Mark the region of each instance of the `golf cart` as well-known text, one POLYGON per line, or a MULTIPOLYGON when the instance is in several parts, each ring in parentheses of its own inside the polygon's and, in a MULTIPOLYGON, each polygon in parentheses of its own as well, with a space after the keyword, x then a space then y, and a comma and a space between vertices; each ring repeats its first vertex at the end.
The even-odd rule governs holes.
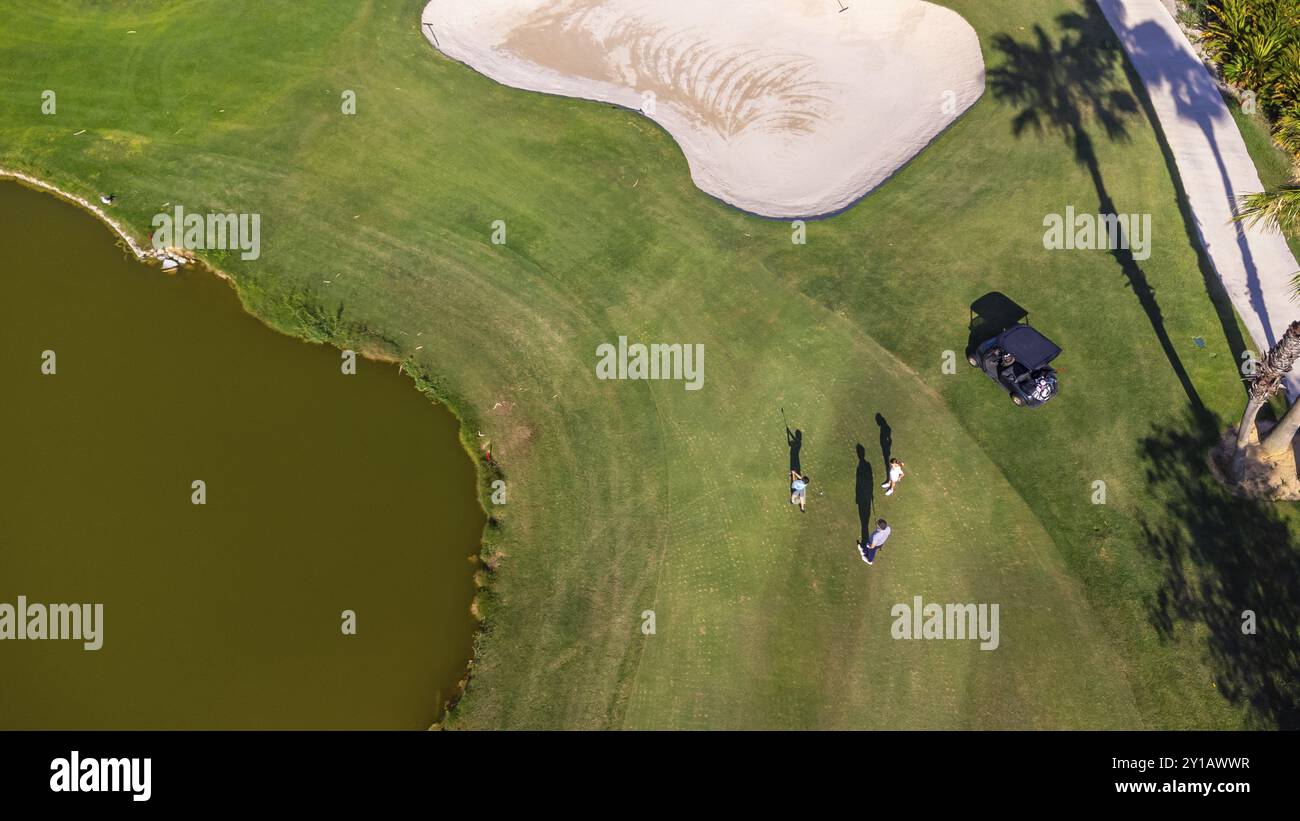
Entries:
MULTIPOLYGON (((1059 387, 1057 373, 1049 364, 1062 352, 1060 348, 1027 323, 1027 313, 1021 309, 1009 325, 998 323, 998 330, 980 341, 975 337, 968 352, 969 364, 982 370, 985 374, 1003 387, 1017 406, 1033 408, 1041 406, 1058 393, 1059 387)), ((978 313, 977 307, 986 297, 972 306, 972 314, 978 313)), ((972 335, 979 334, 972 316, 972 335)), ((1000 293, 997 298, 1006 299, 1000 293)))

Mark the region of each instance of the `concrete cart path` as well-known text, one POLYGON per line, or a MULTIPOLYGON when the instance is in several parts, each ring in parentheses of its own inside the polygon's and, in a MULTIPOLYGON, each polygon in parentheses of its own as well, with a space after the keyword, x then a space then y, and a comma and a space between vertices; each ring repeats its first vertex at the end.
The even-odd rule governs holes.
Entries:
MULTIPOLYGON (((1252 160, 1213 78, 1161 0, 1097 0, 1100 7, 1117 34, 1146 89, 1177 166, 1203 247, 1253 340, 1259 357, 1272 346, 1292 320, 1300 318, 1300 305, 1291 301, 1293 276, 1300 268, 1281 233, 1230 222, 1236 211, 1236 196, 1264 189, 1252 160)), ((1300 373, 1291 373, 1286 386, 1291 397, 1300 396, 1300 373)))

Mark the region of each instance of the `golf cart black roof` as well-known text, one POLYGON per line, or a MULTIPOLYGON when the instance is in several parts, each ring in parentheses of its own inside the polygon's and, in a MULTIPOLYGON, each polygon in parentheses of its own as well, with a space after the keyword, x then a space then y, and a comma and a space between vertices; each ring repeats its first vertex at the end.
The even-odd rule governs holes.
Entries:
POLYGON ((1061 354, 1061 349, 1028 324, 1019 324, 1000 334, 998 344, 1006 351, 1012 354, 1018 362, 1031 371, 1039 369, 1061 354))

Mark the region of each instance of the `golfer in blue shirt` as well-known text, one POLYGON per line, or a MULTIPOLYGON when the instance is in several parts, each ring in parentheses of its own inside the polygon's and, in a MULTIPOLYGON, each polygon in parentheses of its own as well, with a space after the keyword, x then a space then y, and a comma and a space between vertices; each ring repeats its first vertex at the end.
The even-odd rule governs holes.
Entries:
POLYGON ((863 561, 869 565, 873 565, 874 559, 891 534, 891 530, 885 519, 879 519, 876 524, 876 528, 870 535, 867 545, 864 546, 860 539, 856 544, 860 552, 863 561))
POLYGON ((797 471, 791 470, 791 504, 798 504, 800 508, 801 512, 806 512, 806 488, 810 481, 810 477, 801 474, 797 471))

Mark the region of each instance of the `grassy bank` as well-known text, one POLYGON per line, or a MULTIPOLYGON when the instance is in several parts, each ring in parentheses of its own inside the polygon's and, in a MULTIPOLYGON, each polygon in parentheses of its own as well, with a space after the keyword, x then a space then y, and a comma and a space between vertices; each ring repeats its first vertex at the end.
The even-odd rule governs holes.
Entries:
MULTIPOLYGON (((1267 121, 1260 113, 1246 114, 1236 102, 1229 101, 1229 108, 1242 135, 1248 151, 1258 171, 1264 191, 1294 182, 1294 162, 1285 150, 1275 144, 1267 121)), ((1300 236, 1288 231, 1286 237, 1293 254, 1300 256, 1300 236)))
MULTIPOLYGON (((1118 112, 1122 135, 1083 119, 1094 146, 1091 170, 1059 132, 1012 132, 1025 106, 994 89, 919 158, 856 208, 808 227, 808 245, 792 245, 789 225, 746 217, 698 192, 673 141, 627 110, 505 89, 432 51, 418 31, 420 1, 376 0, 311 8, 284 2, 12 3, 0 40, 0 162, 86 195, 115 191, 114 215, 143 234, 162 205, 262 214, 262 258, 207 255, 232 276, 247 307, 275 327, 322 342, 363 335, 412 364, 465 421, 467 442, 485 434, 509 484, 485 548, 493 568, 474 679, 450 722, 459 727, 1269 727, 1294 719, 1296 596, 1281 580, 1296 564, 1294 511, 1234 502, 1202 479, 1201 450, 1240 405, 1240 326, 1214 299, 1141 96, 1116 63, 1104 76, 1134 103, 1118 112), (1063 394, 1040 412, 1023 412, 961 362, 971 300, 993 289, 1009 294, 1062 348, 1063 394), (1102 193, 1122 212, 1152 214, 1152 257, 1135 265, 1103 252, 1043 250, 1044 214, 1097 209, 1102 193), (595 348, 618 337, 706 345, 705 389, 687 393, 678 382, 597 382, 595 348), (1002 646, 991 653, 969 642, 892 641, 890 608, 919 594, 927 601, 1000 603, 1002 646), (800 461, 815 481, 807 515, 788 505, 783 410, 804 435, 800 461), (865 567, 852 548, 865 506, 892 522, 895 535, 874 568, 865 567), (910 475, 897 495, 883 499, 880 415, 910 475), (1244 645, 1233 621, 1247 607, 1266 614, 1273 634, 1244 645), (357 92, 356 116, 340 113, 342 91, 357 92), (57 92, 57 114, 41 114, 42 90, 57 92), (506 223, 506 244, 490 242, 495 219, 506 223), (655 635, 641 633, 645 610, 655 611, 655 635)), ((952 1, 979 33, 989 67, 1008 66, 1031 78, 1114 41, 1085 7, 1065 0, 952 1)))

